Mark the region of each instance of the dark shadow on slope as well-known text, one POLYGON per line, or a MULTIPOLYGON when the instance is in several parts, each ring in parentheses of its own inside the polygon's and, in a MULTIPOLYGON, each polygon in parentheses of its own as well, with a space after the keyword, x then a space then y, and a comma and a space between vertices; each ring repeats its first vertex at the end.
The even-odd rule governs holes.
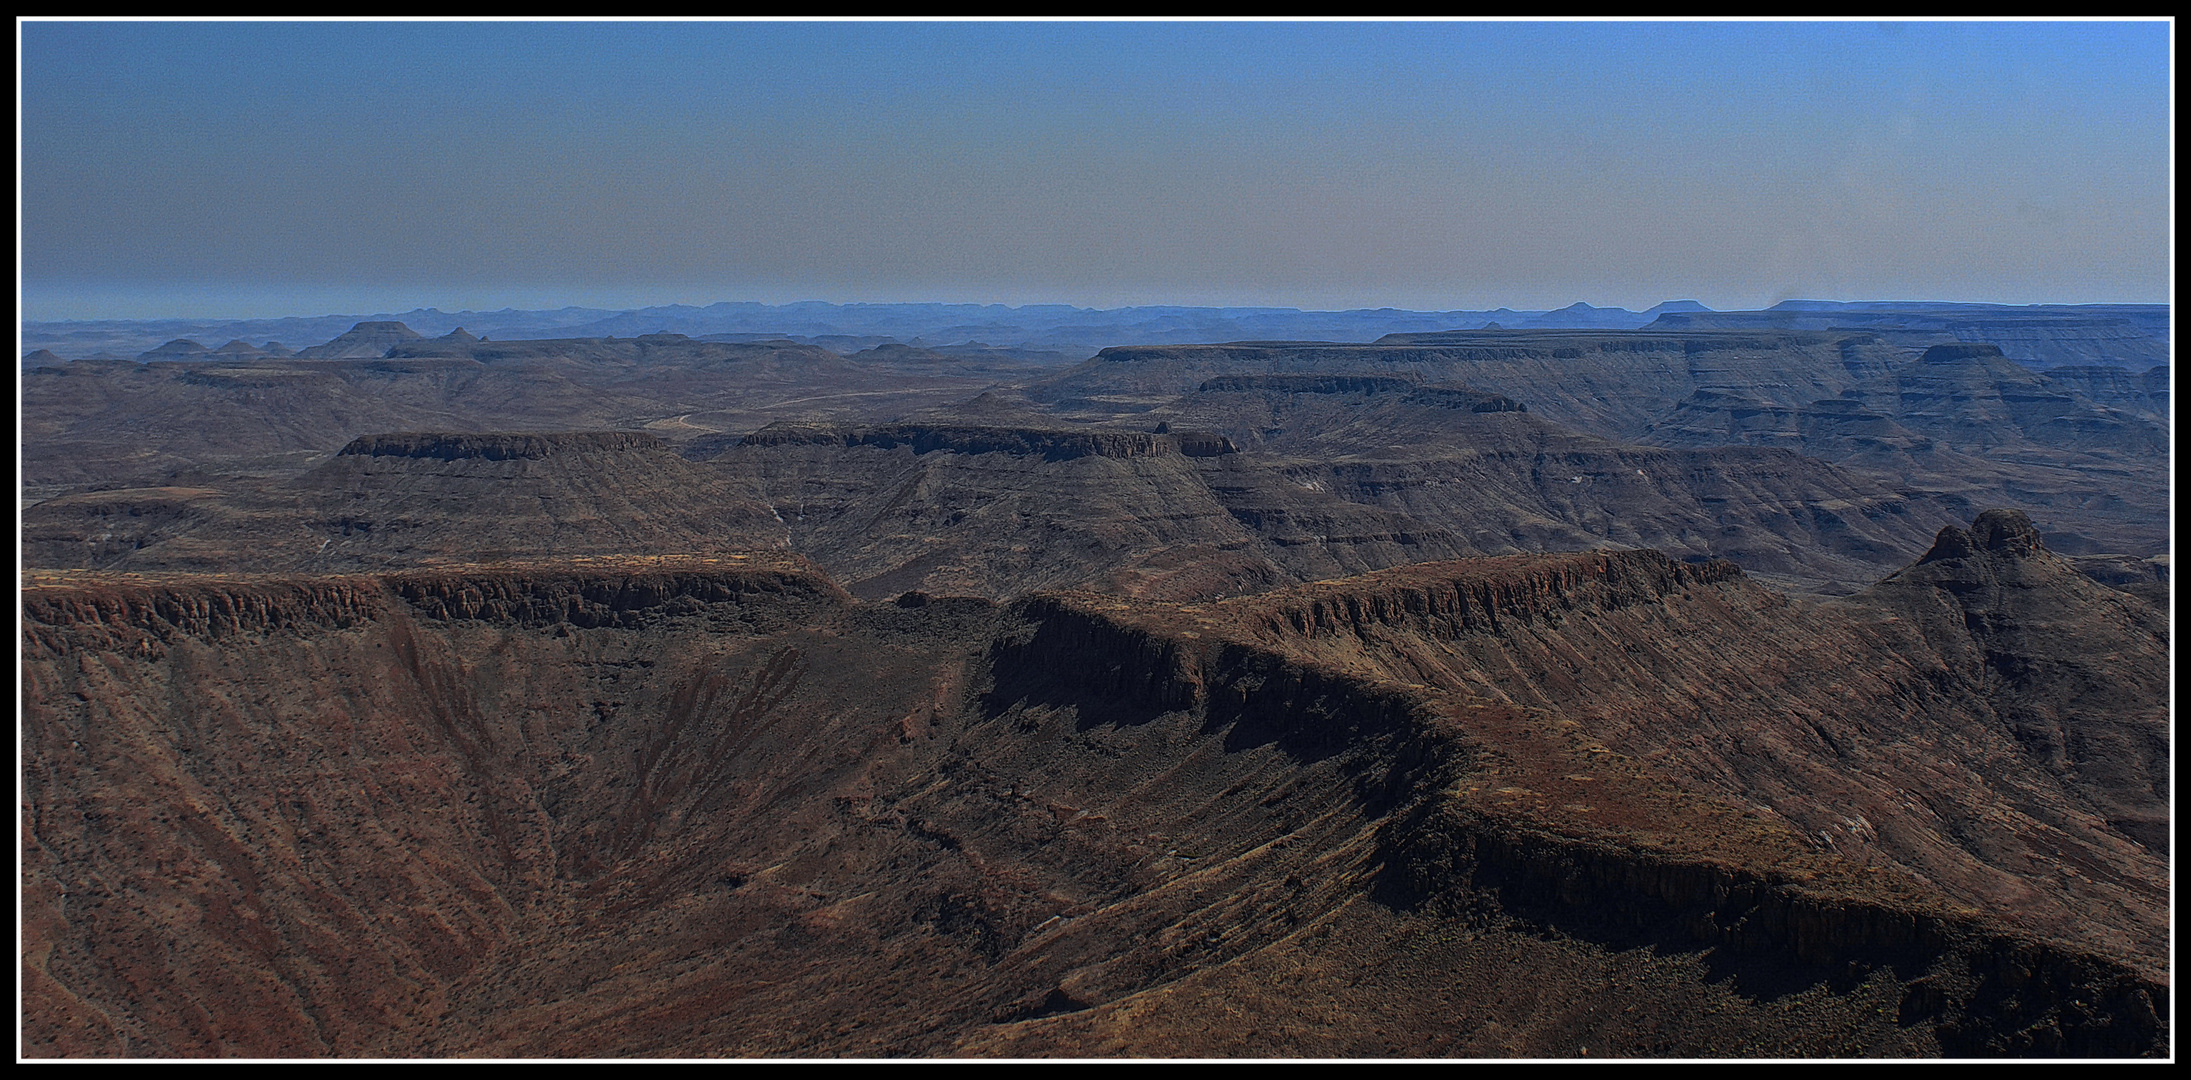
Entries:
POLYGON ((1817 988, 1845 995, 1881 972, 1903 987, 1901 1025, 1930 1024, 1950 1056, 2142 1056, 2166 1052, 2168 989, 2108 960, 2026 940, 1989 935, 1959 918, 1822 893, 1709 862, 1685 861, 1498 824, 1430 801, 1385 825, 1372 899, 1396 909, 1481 923, 1518 922, 1551 938, 1568 937, 1617 952, 1639 949, 1692 956, 1742 996, 1771 1003, 1817 988))

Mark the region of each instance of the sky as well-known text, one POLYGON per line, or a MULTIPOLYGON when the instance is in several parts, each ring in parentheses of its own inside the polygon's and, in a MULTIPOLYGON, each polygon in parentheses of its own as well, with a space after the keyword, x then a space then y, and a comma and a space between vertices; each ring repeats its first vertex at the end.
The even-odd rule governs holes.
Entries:
POLYGON ((25 319, 283 316, 340 312, 793 301, 1251 305, 1309 308, 1546 309, 1582 302, 1640 310, 1668 298, 1739 310, 1790 299, 2167 303, 2171 261, 2171 25, 2165 22, 1307 23, 1108 22, 913 23, 19 22, 19 254, 25 319))

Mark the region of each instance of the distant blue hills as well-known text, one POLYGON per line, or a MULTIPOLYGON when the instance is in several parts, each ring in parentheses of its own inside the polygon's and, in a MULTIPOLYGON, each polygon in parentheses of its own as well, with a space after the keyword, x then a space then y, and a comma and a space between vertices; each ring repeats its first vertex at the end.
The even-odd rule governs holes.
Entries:
POLYGON ((507 339, 624 337, 667 332, 695 337, 782 338, 804 341, 838 338, 864 343, 957 344, 973 341, 996 347, 1079 353, 1078 359, 1115 344, 1174 344, 1232 340, 1297 339, 1368 342, 1387 334, 1477 328, 1494 321, 1507 328, 1638 329, 1667 311, 1709 311, 1696 301, 1674 301, 1643 312, 1578 304, 1555 311, 1411 311, 1391 308, 1321 311, 1268 307, 1147 306, 1107 309, 1054 305, 760 303, 661 306, 627 310, 579 308, 445 312, 431 307, 399 312, 235 321, 135 320, 25 323, 25 349, 46 348, 71 359, 92 345, 107 347, 110 355, 131 358, 181 338, 210 347, 228 341, 279 342, 292 350, 322 344, 362 322, 400 322, 426 337, 440 336, 461 327, 478 336, 507 339))
POLYGON ((438 337, 459 330, 493 340, 628 337, 662 332, 729 341, 787 339, 848 353, 890 343, 937 347, 971 343, 1074 363, 1112 345, 1157 345, 1259 340, 1371 342, 1387 335, 1482 329, 1548 330, 1868 329, 1897 336, 1918 335, 1950 340, 1983 340, 1997 326, 2035 342, 2064 336, 2063 326, 2074 324, 2118 343, 2112 353, 2087 347, 2078 356, 2021 356, 2033 363, 2099 362, 2136 366, 2165 361, 2169 307, 2162 305, 2015 306, 1908 302, 1856 303, 1791 300, 1762 311, 1717 312, 1694 300, 1673 300, 1641 312, 1579 303, 1555 310, 1417 311, 1389 308, 1318 311, 1271 307, 1146 306, 1104 309, 1051 305, 805 302, 779 305, 739 302, 614 310, 586 308, 446 312, 430 307, 397 312, 244 320, 121 320, 25 322, 22 349, 64 359, 105 357, 149 361, 283 355, 325 344, 364 322, 401 323, 421 336, 438 337))

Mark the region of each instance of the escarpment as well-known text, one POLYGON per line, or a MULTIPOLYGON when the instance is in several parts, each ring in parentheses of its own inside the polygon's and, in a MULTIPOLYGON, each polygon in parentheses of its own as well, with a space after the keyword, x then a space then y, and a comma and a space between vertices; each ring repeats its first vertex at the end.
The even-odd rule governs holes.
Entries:
POLYGON ((1273 741, 1293 755, 1313 758, 1377 747, 1377 759, 1392 773, 1382 774, 1373 793, 1365 787, 1363 798, 1387 808, 1437 768, 1444 745, 1433 702, 1404 688, 1371 684, 1216 633, 1206 638, 1196 630, 1176 634, 1118 619, 1092 598, 1057 595, 1031 599, 1018 608, 1036 623, 1022 638, 1002 640, 991 653, 1000 695, 1030 693, 1072 702, 1085 713, 1108 718, 1144 718, 1170 712, 1193 713, 1209 726, 1231 728, 1235 737, 1273 741))
MULTIPOLYGON (((1684 789, 1741 797, 1785 838, 1773 861, 1807 849, 1865 863, 1896 866, 1963 907, 2010 911, 2025 930, 2126 959, 2155 956, 2168 931, 2158 906, 2165 850, 2152 832, 2155 732, 2142 704, 2127 716, 2106 696, 2051 697, 2003 687, 1998 676, 1966 664, 1953 641, 1927 641, 1921 620, 1883 612, 1878 599, 1794 606, 1723 564, 1685 565, 1646 551, 1437 562, 1211 603, 1160 607, 1085 596, 1076 602, 1139 629, 1142 653, 1174 663, 1217 640, 1251 643, 1292 663, 1435 692, 1469 705, 1475 720, 1521 740, 1535 730, 1589 741, 1579 761, 1646 760, 1651 774, 1684 789), (2056 717, 2052 741, 2034 745, 2033 715, 2056 717), (2075 860, 2075 875, 2056 874, 2061 859, 2075 860)), ((1631 812, 1626 832, 1679 842, 1650 797, 1622 811, 1603 801, 1611 790, 1561 752, 1525 768, 1536 778, 1505 785, 1531 814, 1592 830, 1631 812)), ((2078 577, 2058 593, 2038 587, 2057 611, 2085 610, 2088 619, 2054 623, 2054 650, 2123 656, 2110 605, 2137 603, 2078 577)), ((2142 673, 2162 670, 2153 653, 2131 663, 2142 673)), ((1174 701, 1192 679, 1168 682, 1174 701)))
MULTIPOLYGON (((2166 1047, 2169 990, 2156 962, 2164 866, 2119 829, 2077 823, 2091 793, 1986 739, 2001 699, 1870 599, 1802 604, 1765 591, 1726 564, 1675 562, 1653 551, 1448 560, 1219 600, 1170 602, 1093 592, 1050 592, 1003 605, 923 592, 866 604, 783 552, 422 567, 340 577, 46 573, 25 582, 25 1038, 33 1053, 334 1055, 1473 1054, 1702 1053, 2147 1055, 2166 1047), (2015 822, 2029 837, 1974 831, 1976 821, 2015 822), (2033 866, 2051 848, 2080 881, 2033 866)), ((1971 546, 2023 560, 2013 523, 1986 518, 1971 546)))
MULTIPOLYGON (((1572 550, 1597 546, 1654 547, 1684 559, 1728 558, 1748 570, 1830 593, 1851 592, 1921 553, 1934 530, 1957 515, 1946 500, 1889 493, 1821 461, 1775 447, 1661 448, 1610 442, 1549 421, 1507 397, 1461 386, 1424 385, 1394 376, 1233 375, 1207 380, 1201 389, 1155 411, 1173 425, 1218 431, 1243 448, 1239 467, 1204 470, 1238 515, 1257 515, 1287 487, 1410 523, 1377 531, 1417 538, 1411 563, 1458 555, 1572 550), (1276 471, 1286 484, 1257 483, 1245 465, 1276 471)), ((1383 568, 1388 562, 1306 573, 1305 580, 1383 568)), ((1261 530, 1287 536, 1305 529, 1261 530)))
POLYGON ((1688 587, 1740 580, 1741 569, 1723 560, 1694 564, 1676 563, 1655 550, 1628 550, 1557 556, 1515 556, 1471 562, 1465 576, 1445 576, 1434 566, 1375 572, 1338 585, 1314 585, 1261 600, 1263 633, 1274 638, 1289 632, 1313 637, 1341 633, 1365 634, 1371 626, 1402 626, 1418 632, 1448 635, 1498 629, 1502 620, 1558 619, 1563 612, 1585 609, 1601 611, 1657 601, 1688 587))
MULTIPOLYGON (((1161 617, 1097 596, 1031 600, 1042 629, 998 654, 999 671, 1067 671, 1063 682, 1130 715, 1189 709, 1210 717, 1267 716, 1258 729, 1282 745, 1309 747, 1343 729, 1342 742, 1371 743, 1401 731, 1390 764, 1408 775, 1408 790, 1451 789, 1461 797, 1416 799, 1382 826, 1380 890, 1403 904, 1479 906, 1493 893, 1500 910, 1607 943, 1680 942, 1720 950, 1754 979, 1862 982, 1869 972, 1894 971, 1907 988, 1892 1006, 1900 1024, 1936 1024, 1955 1054, 2138 1054, 2165 1030, 2167 988, 2135 964, 2095 956, 2074 943, 2008 934, 1979 914, 1986 899, 1927 881, 1923 861, 1893 863, 1804 834, 1797 799, 1769 809, 1726 800, 1588 737, 1593 725, 1475 702, 1456 702, 1429 685, 1391 683, 1332 653, 1294 648, 1285 639, 1339 635, 1374 641, 1395 629, 1432 637, 1493 637, 1625 608, 1650 608, 1703 588, 1746 588, 1732 567, 1676 565, 1651 552, 1545 559, 1502 559, 1409 568, 1254 598, 1174 608, 1161 617), (1435 745, 1428 759, 1399 749, 1435 745), (1280 643, 1277 654, 1248 640, 1280 643)), ((1364 792, 1392 790, 1387 772, 1364 792)), ((2075 923, 2053 919, 2055 934, 2075 923)))
POLYGON ((78 584, 65 575, 44 575, 27 582, 21 596, 26 644, 41 658, 58 657, 91 641, 113 648, 139 636, 159 642, 183 636, 215 641, 237 635, 312 628, 348 628, 380 617, 385 596, 379 582, 365 578, 321 578, 245 583, 212 576, 163 580, 103 580, 78 584))

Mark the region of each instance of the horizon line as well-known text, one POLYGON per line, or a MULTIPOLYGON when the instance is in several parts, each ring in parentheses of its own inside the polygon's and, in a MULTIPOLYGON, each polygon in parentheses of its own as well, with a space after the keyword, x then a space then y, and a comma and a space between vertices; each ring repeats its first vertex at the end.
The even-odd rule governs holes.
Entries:
POLYGON ((1788 304, 1829 304, 1837 306, 1915 305, 2014 308, 2145 307, 2173 308, 2171 303, 2147 301, 2044 301, 2020 303, 1993 300, 1909 299, 1836 300, 1793 296, 1764 307, 1711 308, 1692 298, 1667 299, 1643 308, 1593 304, 1580 300, 1558 307, 1517 307, 1503 304, 1496 307, 1415 308, 1392 305, 1340 307, 1304 307, 1274 304, 1137 303, 1103 307, 1064 302, 1033 301, 1024 303, 939 300, 841 301, 808 299, 775 303, 751 300, 719 300, 701 304, 682 301, 615 307, 576 303, 536 307, 510 305, 497 308, 460 307, 453 310, 435 305, 297 314, 214 315, 210 314, 21 318, 17 325, 108 323, 231 323, 433 313, 443 315, 547 314, 569 310, 618 314, 677 308, 699 311, 726 306, 777 308, 816 306, 843 308, 908 307, 1001 308, 1010 311, 1044 308, 1103 313, 1153 309, 1319 314, 1341 314, 1386 311, 1413 314, 1548 314, 1577 307, 1639 314, 1670 304, 1696 303, 1715 314, 1771 311, 1788 304))

